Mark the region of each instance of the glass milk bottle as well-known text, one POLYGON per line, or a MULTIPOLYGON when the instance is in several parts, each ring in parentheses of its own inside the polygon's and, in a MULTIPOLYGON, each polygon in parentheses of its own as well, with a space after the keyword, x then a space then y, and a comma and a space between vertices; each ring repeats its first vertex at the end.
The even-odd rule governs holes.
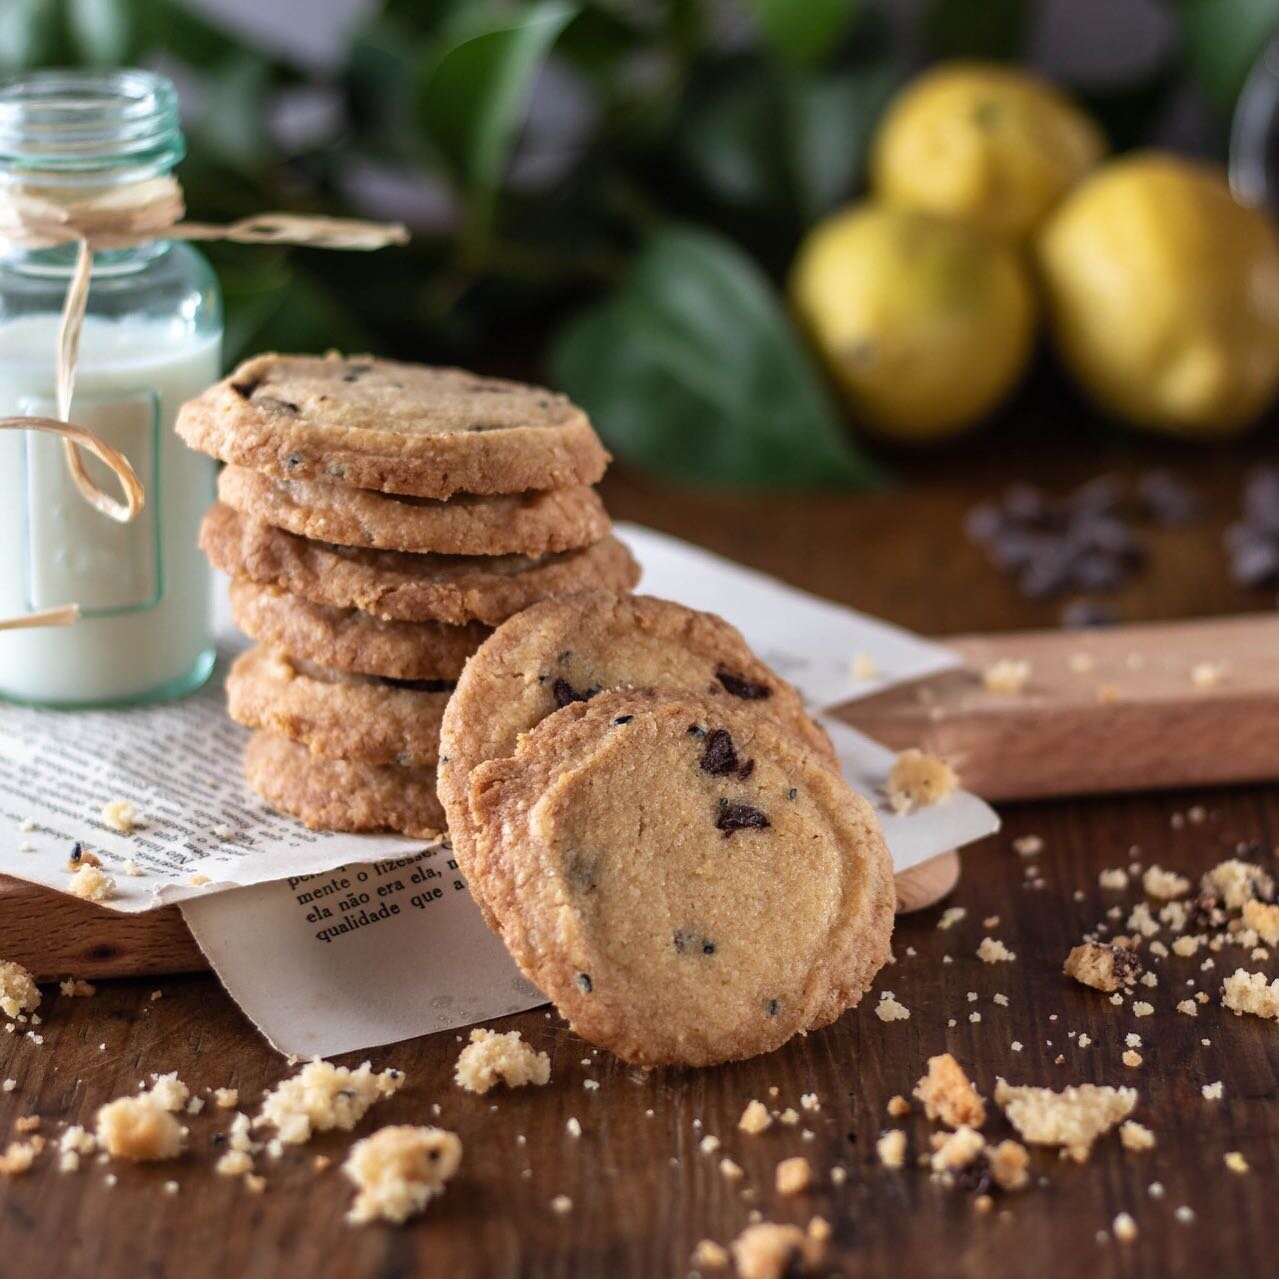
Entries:
MULTIPOLYGON (((219 376, 222 317, 217 281, 202 255, 185 243, 156 239, 133 247, 95 250, 70 420, 89 429, 126 455, 146 490, 146 505, 134 521, 120 525, 83 501, 65 465, 60 438, 26 431, 0 431, 0 619, 76 602, 82 617, 70 627, 0 630, 0 697, 58 707, 153 701, 180 695, 205 681, 214 663, 211 572, 197 545, 198 524, 214 493, 213 462, 186 448, 171 430, 178 406, 219 376)), ((167 174, 184 154, 175 89, 167 80, 145 71, 41 71, 0 81, 0 193, 38 190, 44 197, 78 199, 167 174)), ((33 250, 0 240, 0 416, 55 416, 55 337, 75 255, 73 245, 33 250)), ((103 465, 82 451, 85 468, 100 489, 119 496, 119 484, 103 465)))

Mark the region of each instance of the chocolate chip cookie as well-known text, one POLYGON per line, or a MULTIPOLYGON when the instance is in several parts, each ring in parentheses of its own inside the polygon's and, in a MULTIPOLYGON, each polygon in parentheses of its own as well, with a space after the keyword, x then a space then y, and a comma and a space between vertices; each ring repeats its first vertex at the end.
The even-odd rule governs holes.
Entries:
POLYGON ((230 375, 181 407, 175 429, 188 445, 220 459, 285 479, 314 480, 438 499, 458 493, 515 493, 596 483, 609 461, 585 414, 565 397, 541 388, 466 372, 364 357, 263 355, 245 361, 230 375))
POLYGON ((827 1024, 857 1002, 888 957, 895 898, 890 859, 872 808, 831 769, 823 755, 751 704, 721 696, 631 690, 603 691, 588 702, 570 703, 522 735, 512 755, 483 762, 471 774, 468 800, 475 827, 475 857, 467 873, 521 969, 549 997, 583 1037, 641 1065, 706 1065, 772 1051, 796 1033, 827 1024))
POLYGON ((580 550, 542 556, 440 556, 343 547, 310 540, 247 518, 220 501, 208 510, 200 528, 200 545, 215 566, 230 575, 273 585, 317 603, 340 608, 355 608, 385 619, 407 621, 432 620, 457 625, 475 621, 494 625, 538 599, 592 587, 627 590, 638 580, 639 568, 624 545, 611 536, 580 550))
POLYGON ((719 617, 656 598, 594 590, 536 604, 501 625, 469 660, 447 709, 441 733, 440 794, 450 817, 450 828, 459 862, 467 873, 470 824, 466 798, 469 774, 481 761, 513 755, 518 737, 556 709, 618 686, 682 688, 733 705, 748 705, 778 722, 831 765, 837 764, 828 736, 806 713, 797 691, 754 656, 738 631, 719 617))
POLYGON ((385 620, 353 608, 338 608, 313 602, 275 587, 241 579, 231 581, 229 591, 232 616, 237 627, 249 637, 326 668, 396 679, 457 681, 466 660, 493 630, 476 622, 457 625, 428 621, 406 622, 385 620))
POLYGON ((505 495, 456 495, 448 501, 393 495, 314 480, 283 480, 238 466, 227 466, 218 478, 219 498, 249 518, 287 530, 300 536, 341 545, 408 552, 469 555, 544 554, 584 547, 606 536, 612 527, 599 496, 588 486, 505 495))
POLYGON ((355 832, 391 830, 419 839, 435 839, 445 830, 444 815, 436 795, 433 769, 370 764, 330 759, 311 754, 306 747, 276 734, 260 731, 253 734, 245 750, 245 775, 250 786, 268 804, 301 820, 308 828, 355 832))
POLYGON ((453 685, 442 681, 403 681, 329 670, 263 646, 256 646, 235 660, 226 682, 229 715, 238 722, 255 729, 265 729, 305 745, 314 755, 371 764, 389 764, 426 769, 437 764, 440 722, 453 685))

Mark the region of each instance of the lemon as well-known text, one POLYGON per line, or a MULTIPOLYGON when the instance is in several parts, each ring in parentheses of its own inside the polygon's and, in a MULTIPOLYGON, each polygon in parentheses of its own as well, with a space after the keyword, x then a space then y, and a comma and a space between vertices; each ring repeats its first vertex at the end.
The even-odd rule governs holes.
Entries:
POLYGON ((992 64, 956 62, 943 64, 910 83, 890 105, 875 135, 872 153, 872 183, 875 195, 892 203, 976 221, 994 233, 1020 239, 1030 234, 1068 189, 1098 163, 1107 148, 1095 122, 1052 85, 1025 72, 992 64))
POLYGON ((791 271, 790 292, 796 312, 860 421, 893 437, 920 440, 952 435, 983 416, 1010 390, 1025 368, 1033 342, 1034 306, 1032 287, 1017 252, 975 227, 923 213, 863 203, 824 220, 807 235, 791 271))
POLYGON ((1231 433, 1250 423, 1267 406, 1279 386, 1279 239, 1267 215, 1236 203, 1216 168, 1175 156, 1150 151, 1109 163, 1075 190, 1045 226, 1037 247, 1054 334, 1066 365, 1102 406, 1137 425, 1174 434, 1207 436, 1231 433))

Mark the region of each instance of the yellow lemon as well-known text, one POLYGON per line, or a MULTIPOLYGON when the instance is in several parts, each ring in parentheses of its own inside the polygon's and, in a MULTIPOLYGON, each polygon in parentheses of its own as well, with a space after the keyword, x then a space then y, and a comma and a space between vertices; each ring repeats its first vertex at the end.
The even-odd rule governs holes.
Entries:
POLYGON ((993 64, 957 62, 944 64, 912 81, 890 105, 873 141, 871 169, 874 194, 892 203, 973 220, 995 233, 1019 239, 1029 235, 1062 196, 1101 159, 1106 149, 1102 134, 1090 117, 1050 84, 1028 73, 993 64))
POLYGON ((1173 155, 1148 152, 1112 162, 1076 188, 1045 226, 1037 247, 1055 337, 1064 360, 1084 387, 1106 408, 1140 426, 1176 434, 1206 436, 1232 433, 1255 419, 1279 389, 1279 237, 1267 215, 1236 203, 1217 169, 1173 155))
POLYGON ((1022 374, 1031 351, 1034 326, 1034 295, 1018 252, 973 226, 922 213, 865 203, 827 218, 808 234, 793 266, 790 285, 795 310, 860 421, 890 436, 921 440, 951 435, 982 417, 1006 394, 1022 374))

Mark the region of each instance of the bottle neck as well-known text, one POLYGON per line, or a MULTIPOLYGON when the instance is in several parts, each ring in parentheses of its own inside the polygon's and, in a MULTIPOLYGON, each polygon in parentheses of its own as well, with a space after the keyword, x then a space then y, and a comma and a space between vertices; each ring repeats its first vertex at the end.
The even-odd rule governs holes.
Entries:
MULTIPOLYGON (((34 277, 53 279, 69 279, 76 263, 76 247, 71 244, 42 249, 27 249, 9 242, 0 244, 0 261, 7 269, 34 277)), ((173 241, 156 239, 121 249, 98 250, 94 251, 92 275, 96 279, 122 276, 143 270, 171 250, 173 241)))

